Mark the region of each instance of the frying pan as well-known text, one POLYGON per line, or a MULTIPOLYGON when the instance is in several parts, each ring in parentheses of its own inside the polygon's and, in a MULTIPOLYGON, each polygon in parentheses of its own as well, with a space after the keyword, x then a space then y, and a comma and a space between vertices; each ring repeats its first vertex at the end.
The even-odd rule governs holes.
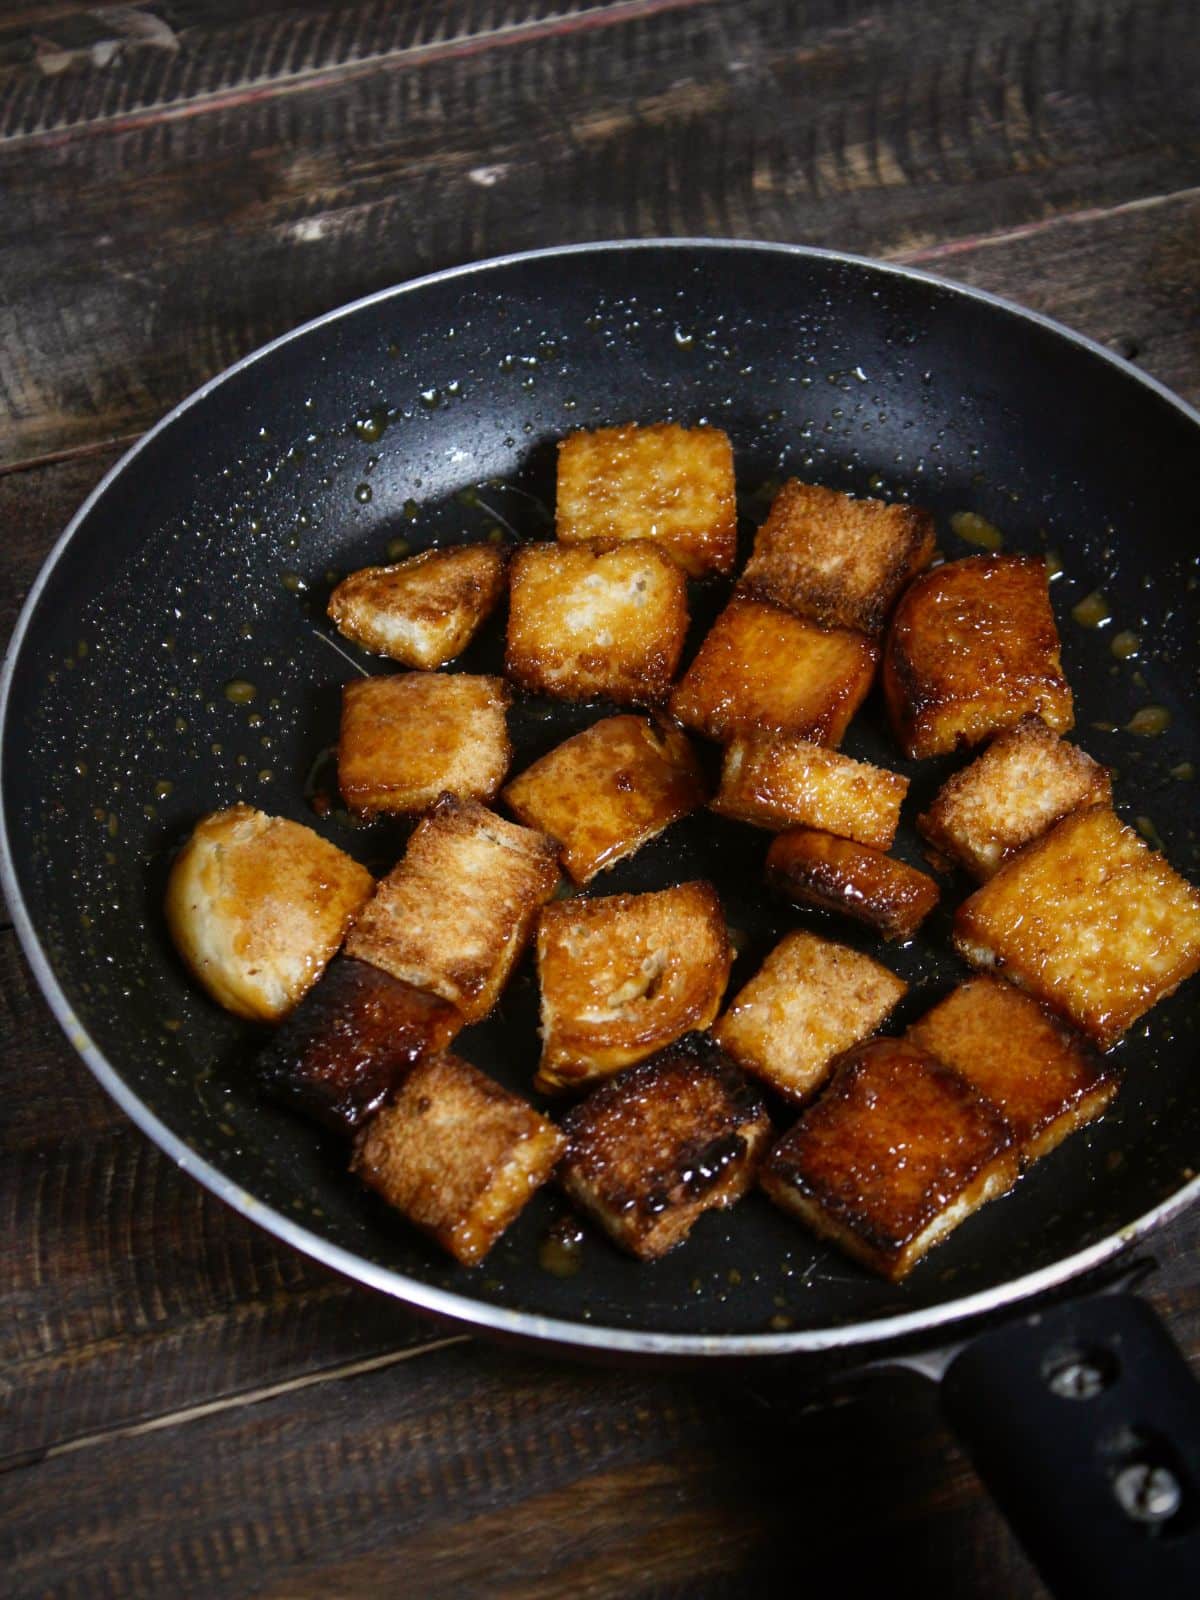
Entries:
MULTIPOLYGON (((435 275, 336 310, 242 361, 181 404, 116 466, 72 520, 27 599, 4 669, 2 745, 4 885, 28 959, 61 1025, 108 1092, 171 1157, 220 1197, 295 1247, 414 1306, 496 1333, 610 1358, 774 1360, 833 1352, 873 1357, 940 1341, 948 1407, 987 1478, 1052 1580, 1069 1589, 1062 1553, 1076 1518, 1089 1594, 1126 1593, 1135 1580, 1164 1595, 1196 1573, 1200 1417, 1183 1362, 1127 1296, 1075 1300, 964 1344, 963 1331, 1098 1269, 1200 1193, 1200 1096, 1195 1091, 1194 1011, 1186 991, 1164 1004, 1114 1052, 1124 1079, 1115 1107, 959 1230, 898 1289, 858 1271, 753 1195, 730 1213, 705 1217, 682 1249, 649 1268, 588 1237, 575 1277, 547 1271, 542 1246, 561 1203, 544 1191, 475 1272, 448 1263, 348 1178, 340 1145, 257 1097, 248 1065, 258 1037, 195 991, 172 953, 159 910, 170 855, 203 812, 241 799, 312 825, 379 871, 402 852, 403 829, 312 812, 337 726, 340 686, 365 660, 337 654, 322 608, 336 575, 433 542, 552 535, 554 441, 569 430, 633 419, 713 422, 734 439, 744 552, 778 479, 790 475, 930 506, 948 556, 971 554, 949 519, 969 509, 1001 531, 1007 549, 1049 552, 1062 571, 1052 587, 1083 744, 1117 770, 1117 806, 1195 874, 1194 787, 1181 774, 1200 746, 1192 687, 1200 648, 1199 553, 1179 523, 1200 479, 1200 416, 1122 360, 1039 316, 913 271, 795 247, 704 241, 643 242, 534 252, 435 275), (1077 625, 1072 606, 1100 589, 1114 620, 1107 630, 1077 625), (1156 739, 1122 731, 1144 705, 1165 706, 1170 726, 1156 739), (1138 655, 1122 661, 1109 648, 1117 629, 1139 635, 1138 655)), ((605 894, 705 876, 718 883, 739 950, 737 986, 787 928, 805 924, 856 942, 844 926, 770 901, 760 885, 764 835, 702 814, 680 824, 595 886, 605 894)), ((527 1094, 536 1052, 536 984, 526 965, 491 1021, 461 1036, 462 1054, 527 1094)), ((884 957, 913 987, 895 1025, 906 1024, 962 977, 947 940, 958 883, 915 942, 884 957)), ((951 768, 900 762, 870 701, 844 743, 848 752, 907 772, 914 816, 951 768)), ((520 766, 600 714, 526 698, 511 718, 520 766)), ((723 602, 727 584, 692 585, 693 645, 723 602)), ((494 627, 456 666, 496 671, 502 642, 494 627)), ((897 853, 921 861, 910 828, 897 853)))

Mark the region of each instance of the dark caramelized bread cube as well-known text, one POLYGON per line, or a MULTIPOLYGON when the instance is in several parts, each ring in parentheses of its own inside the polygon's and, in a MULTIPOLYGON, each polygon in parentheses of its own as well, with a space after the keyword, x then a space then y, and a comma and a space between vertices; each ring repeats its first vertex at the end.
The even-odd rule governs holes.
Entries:
POLYGON ((551 543, 523 546, 513 558, 505 664, 508 676, 528 690, 574 701, 602 697, 624 704, 655 704, 664 700, 679 663, 688 624, 686 577, 654 543, 640 541, 614 546, 587 544, 569 547, 551 543))
POLYGON ((350 1132, 381 1106, 417 1058, 444 1049, 463 1025, 463 1020, 449 1002, 394 978, 368 963, 343 957, 334 960, 321 979, 277 1031, 258 1061, 259 1080, 273 1097, 292 1105, 337 1131, 350 1132))
POLYGON ((552 1172, 566 1143, 562 1133, 528 1104, 461 1059, 445 1053, 419 1061, 402 1084, 394 1100, 366 1123, 357 1136, 351 1171, 464 1265, 478 1264, 552 1172))
POLYGON ((633 853, 675 821, 704 803, 704 782, 696 757, 685 735, 665 721, 657 724, 635 714, 604 718, 548 753, 507 785, 502 796, 521 821, 560 841, 563 864, 576 883, 583 884, 633 853))
POLYGON ((947 753, 976 743, 1034 713, 1057 733, 1073 726, 1073 700, 1061 667, 1059 636, 1050 604, 1045 564, 1041 558, 987 554, 945 564, 917 578, 902 597, 893 616, 884 653, 882 680, 895 736, 908 757, 920 758, 947 753))
POLYGON ((830 746, 837 745, 871 685, 877 654, 876 646, 862 633, 846 629, 826 630, 775 605, 735 598, 719 615, 671 697, 670 710, 681 723, 717 741, 755 732, 778 732, 830 746))
POLYGON ((631 424, 576 433, 558 443, 556 536, 563 545, 596 540, 653 540, 689 575, 731 571, 735 559, 737 522, 733 458, 729 437, 719 429, 662 423, 643 426, 631 424))
POLYGON ((718 1014, 732 960, 721 904, 709 883, 691 882, 656 892, 564 901, 546 907, 539 920, 537 942, 543 1045, 536 1086, 543 1091, 577 1087, 640 1060, 691 1030, 705 1029, 718 1014))
POLYGON ((694 1034, 602 1084, 565 1116, 567 1149, 558 1172, 568 1196, 622 1248, 642 1260, 655 1260, 683 1241, 702 1212, 731 1205, 746 1192, 772 1129, 764 1107, 734 1066, 708 1041, 694 1034))
POLYGON ((960 906, 954 922, 954 946, 973 966, 993 969, 1025 989, 1087 1034, 1103 1051, 1111 1048, 1134 1022, 1200 968, 1200 893, 1105 806, 1073 812, 1003 865, 988 882, 960 906))
POLYGON ((1001 1111, 1013 1130, 1022 1160, 1030 1163, 1054 1148, 1066 1135, 1102 1114, 1117 1091, 1117 1080, 1084 1048, 1080 1040, 1030 998, 1008 984, 982 975, 963 983, 908 1030, 907 1038, 957 1071, 1001 1111))
POLYGON ((856 1259, 893 1281, 902 1279, 933 1245, 984 1203, 1009 1188, 1018 1170, 1013 1134, 1002 1114, 957 1073, 908 1041, 887 1038, 866 1042, 843 1056, 831 1086, 769 1153, 761 1169, 761 1185, 772 1199, 856 1259))
POLYGON ((793 479, 784 484, 755 540, 753 552, 738 587, 747 597, 768 600, 829 627, 851 627, 870 633, 880 631, 895 598, 906 583, 931 560, 935 545, 933 519, 924 510, 874 499, 861 499, 793 479))
POLYGON ((381 883, 361 914, 345 947, 347 954, 375 964, 396 977, 448 999, 470 1023, 490 1012, 527 942, 538 909, 550 898, 559 880, 555 841, 502 819, 479 804, 445 796, 415 830, 403 859, 381 883))
POLYGON ((338 757, 338 785, 348 807, 363 814, 414 814, 429 808, 443 792, 471 800, 491 799, 502 784, 512 753, 505 720, 511 694, 501 678, 489 676, 414 672, 356 680, 344 686, 338 757))
POLYGON ((776 837, 768 852, 766 866, 767 884, 794 903, 813 905, 841 913, 874 929, 886 939, 909 939, 940 898, 937 884, 925 874, 874 849, 821 832, 795 828, 776 837))
POLYGON ((775 831, 804 825, 886 850, 893 842, 909 780, 898 774, 843 755, 808 740, 773 734, 753 734, 735 739, 726 747, 719 790, 710 807, 719 814, 775 831))
POLYGON ((412 668, 429 669, 443 665, 461 652, 498 601, 504 589, 506 553, 493 545, 483 543, 458 547, 428 550, 394 565, 365 568, 350 574, 332 591, 327 613, 341 633, 364 649, 412 668))
POLYGON ((906 992, 907 984, 869 956, 803 931, 794 931, 777 944, 753 979, 740 991, 714 1029, 714 1037, 741 1067, 792 1101, 806 1101, 823 1084, 837 1055, 875 1031, 906 992))
POLYGON ((1064 741, 1036 717, 1030 717, 997 737, 971 765, 950 778, 937 794, 928 812, 918 817, 917 826, 939 853, 956 861, 981 881, 989 878, 1002 862, 1069 812, 1083 806, 1112 803, 1109 772, 1080 749, 1064 741))

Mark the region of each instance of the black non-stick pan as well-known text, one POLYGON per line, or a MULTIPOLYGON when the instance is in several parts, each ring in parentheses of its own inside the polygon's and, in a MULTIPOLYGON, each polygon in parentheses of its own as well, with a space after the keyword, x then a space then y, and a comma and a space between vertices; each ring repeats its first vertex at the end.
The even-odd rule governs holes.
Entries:
MULTIPOLYGON (((967 510, 991 523, 1010 550, 1047 552, 1081 743, 1116 770, 1117 807, 1194 877, 1200 550, 1190 514, 1200 477, 1200 416, 1108 352, 1016 307, 907 271, 795 248, 685 241, 544 251, 438 275, 336 311, 245 360, 181 405, 131 451, 83 506, 51 556, 23 612, 6 666, 3 731, 4 885, 30 962, 61 1024, 103 1084, 147 1133, 216 1194, 298 1249, 420 1308, 498 1333, 611 1356, 774 1358, 952 1340, 965 1322, 1016 1307, 1102 1265, 1200 1193, 1200 1115, 1194 993, 1168 1000, 1114 1052, 1124 1080, 1115 1107, 964 1226, 897 1288, 858 1270, 753 1195, 730 1213, 705 1217, 685 1246, 654 1267, 636 1264, 589 1235, 571 1277, 545 1243, 562 1203, 544 1191, 478 1270, 453 1266, 347 1177, 342 1147, 256 1095, 250 1065, 257 1038, 192 987, 169 946, 159 908, 170 855, 203 812, 241 799, 312 825, 380 871, 400 855, 403 831, 312 809, 328 780, 341 684, 358 670, 389 671, 335 639, 322 613, 336 575, 433 542, 551 536, 555 440, 570 430, 631 419, 717 423, 733 437, 746 545, 779 479, 792 475, 932 507, 947 556, 972 553, 950 520, 967 510), (1095 590, 1104 600, 1108 626, 1083 626, 1072 609, 1095 590)), ((1134 1302, 1103 1298, 1051 1313, 1011 1358, 977 1341, 951 1367, 947 1389, 968 1442, 1053 1578, 1066 1515, 1086 1516, 1090 1594, 1112 1593, 1151 1560, 1159 1595, 1193 1568, 1200 1512, 1200 1421, 1190 1389, 1151 1391, 1170 1365, 1129 1345, 1145 1338, 1134 1302), (993 1438, 995 1420, 1024 1421, 1025 1437, 993 1438), (1074 1440, 1086 1420, 1102 1447, 1074 1440)), ((679 825, 593 888, 604 893, 708 876, 719 886, 740 952, 735 985, 788 927, 836 925, 769 899, 760 882, 765 836, 702 814, 679 825)), ((527 1094, 536 1055, 536 984, 524 968, 492 1021, 461 1036, 462 1053, 527 1094)), ((957 882, 915 943, 884 954, 912 987, 899 1027, 962 977, 947 941, 957 882)), ((511 715, 521 765, 600 712, 524 699, 511 715)), ((909 773, 913 816, 949 768, 901 763, 870 701, 844 747, 909 773)), ((694 639, 720 607, 728 585, 693 585, 694 639)), ((499 666, 498 625, 459 664, 499 666)), ((898 853, 920 861, 910 825, 898 853)))

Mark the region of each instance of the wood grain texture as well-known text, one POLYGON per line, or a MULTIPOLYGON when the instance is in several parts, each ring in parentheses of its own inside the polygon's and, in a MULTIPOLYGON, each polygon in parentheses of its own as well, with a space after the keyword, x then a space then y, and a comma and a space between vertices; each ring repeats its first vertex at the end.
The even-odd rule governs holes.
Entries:
POLYGON ((876 1384, 800 1416, 787 1384, 771 1383, 757 1400, 714 1379, 655 1379, 607 1371, 579 1372, 481 1347, 440 1350, 399 1366, 195 1420, 172 1436, 156 1431, 118 1438, 0 1478, 7 1575, 13 1594, 39 1594, 50 1581, 61 1595, 267 1593, 285 1597, 402 1592, 586 1596, 752 1593, 796 1577, 862 1594, 891 1567, 945 1595, 1038 1595, 1036 1581, 993 1513, 969 1541, 955 1535, 975 1512, 973 1476, 940 1430, 932 1395, 914 1383, 876 1384), (846 1503, 854 1503, 855 1537, 847 1539, 846 1503))
MULTIPOLYGON (((0 143, 0 180, 8 224, 0 240, 0 466, 139 428, 246 350, 321 311, 387 284, 474 257, 551 242, 655 234, 714 234, 799 240, 871 252, 908 251, 1170 191, 1191 180, 1200 146, 1200 106, 1192 89, 1194 15, 1188 0, 1051 0, 1039 6, 963 7, 954 0, 863 7, 843 0, 611 6, 496 46, 506 18, 530 13, 498 3, 453 11, 480 47, 432 56, 368 50, 340 15, 317 32, 316 11, 280 16, 218 99, 176 116, 187 95, 130 117, 94 117, 70 137, 21 135, 0 143), (315 53, 362 67, 294 93, 288 63, 315 53)), ((188 30, 172 73, 221 53, 201 28, 188 30)), ((85 102, 92 79, 121 70, 121 59, 83 68, 73 104, 85 102)), ((16 107, 14 127, 41 127, 45 116, 16 107)), ((373 18, 408 8, 362 7, 373 18)))

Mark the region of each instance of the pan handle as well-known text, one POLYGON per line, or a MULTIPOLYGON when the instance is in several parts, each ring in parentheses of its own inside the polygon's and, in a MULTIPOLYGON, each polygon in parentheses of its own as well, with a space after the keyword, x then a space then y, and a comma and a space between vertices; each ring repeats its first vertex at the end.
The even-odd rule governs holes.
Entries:
POLYGON ((1071 1301, 977 1336, 949 1363, 940 1388, 944 1412, 991 1494, 1059 1600, 1123 1600, 1139 1594, 1159 1600, 1195 1600, 1200 1593, 1200 1388, 1179 1349, 1149 1304, 1131 1295, 1114 1294, 1071 1301))

